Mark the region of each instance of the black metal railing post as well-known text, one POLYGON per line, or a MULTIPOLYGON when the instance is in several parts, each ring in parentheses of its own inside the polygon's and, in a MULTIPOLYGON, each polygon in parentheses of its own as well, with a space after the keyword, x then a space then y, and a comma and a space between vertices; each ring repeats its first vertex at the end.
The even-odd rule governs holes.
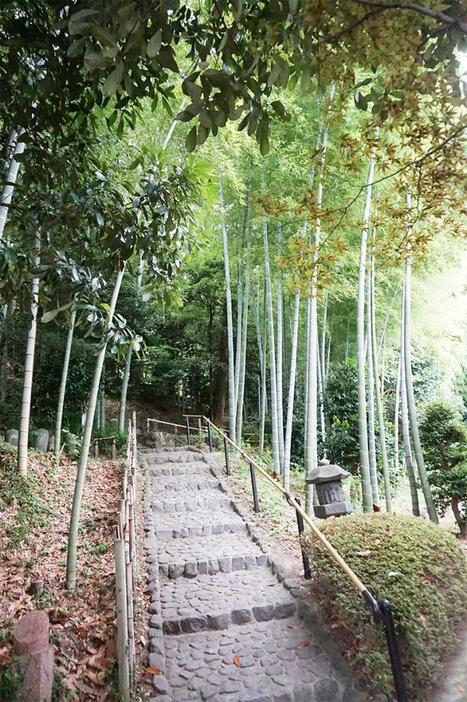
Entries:
POLYGON ((260 512, 256 480, 256 472, 254 467, 252 463, 250 463, 250 472, 252 488, 254 508, 254 510, 256 513, 260 512))
POLYGON ((398 702, 408 702, 408 697, 402 664, 397 634, 395 629, 393 616, 391 606, 388 600, 383 600, 378 603, 381 614, 382 622, 384 626, 388 651, 390 659, 391 666, 398 702))
MULTIPOLYGON (((304 573, 304 577, 307 581, 312 578, 309 559, 301 543, 301 550, 303 565, 304 573)), ((304 532, 304 523, 302 515, 296 510, 296 516, 299 536, 301 537, 304 532)), ((296 497, 295 500, 300 507, 301 505, 301 501, 299 497, 296 497)))
POLYGON ((224 444, 225 464, 226 469, 226 473, 229 477, 230 473, 230 465, 229 461, 228 444, 226 437, 224 437, 223 440, 224 444))
POLYGON ((207 427, 208 439, 209 449, 211 453, 213 449, 212 439, 212 435, 211 426, 209 422, 207 422, 207 427))
POLYGON ((191 445, 191 441, 190 422, 189 417, 186 417, 186 427, 187 445, 189 446, 191 445))

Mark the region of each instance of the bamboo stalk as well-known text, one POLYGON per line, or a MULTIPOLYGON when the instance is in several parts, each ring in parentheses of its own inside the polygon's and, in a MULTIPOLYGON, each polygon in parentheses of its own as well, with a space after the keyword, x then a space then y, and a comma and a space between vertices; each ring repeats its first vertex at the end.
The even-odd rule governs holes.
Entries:
POLYGON ((114 543, 116 587, 117 613, 117 654, 118 658, 119 692, 123 702, 130 702, 130 681, 128 651, 128 631, 127 608, 125 565, 125 555, 124 542, 119 538, 115 538, 114 543))

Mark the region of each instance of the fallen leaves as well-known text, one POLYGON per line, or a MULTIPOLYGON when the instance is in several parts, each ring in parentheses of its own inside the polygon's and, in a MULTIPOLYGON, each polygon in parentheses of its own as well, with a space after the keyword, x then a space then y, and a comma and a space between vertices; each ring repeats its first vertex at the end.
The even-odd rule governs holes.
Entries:
POLYGON ((234 655, 232 660, 234 665, 239 668, 240 668, 240 658, 238 655, 234 655))
POLYGON ((162 670, 155 666, 150 666, 145 669, 145 672, 151 675, 160 675, 162 670))
MULTIPOLYGON (((77 465, 65 459, 60 468, 54 468, 51 457, 31 454, 29 464, 32 485, 46 518, 33 526, 21 540, 14 542, 8 537, 18 529, 18 512, 20 508, 16 501, 7 502, 1 513, 0 550, 2 554, 2 597, 0 601, 0 621, 3 628, 10 630, 21 615, 32 609, 46 610, 51 623, 51 639, 54 645, 55 669, 63 688, 74 693, 73 699, 89 702, 108 702, 113 698, 108 675, 115 659, 114 631, 115 609, 113 553, 111 548, 114 522, 121 490, 121 463, 106 460, 90 461, 84 489, 78 562, 79 584, 75 592, 65 591, 64 584, 67 531, 77 465)), ((0 648, 0 665, 8 665, 11 658, 11 639, 0 648)), ((0 469, 0 497, 2 488, 0 469)))
POLYGON ((356 552, 356 556, 357 555, 361 557, 366 557, 370 556, 372 552, 370 551, 372 550, 368 549, 366 550, 361 550, 356 552))
POLYGON ((304 640, 299 643, 297 648, 300 650, 302 650, 306 648, 310 645, 310 641, 308 640, 304 640))

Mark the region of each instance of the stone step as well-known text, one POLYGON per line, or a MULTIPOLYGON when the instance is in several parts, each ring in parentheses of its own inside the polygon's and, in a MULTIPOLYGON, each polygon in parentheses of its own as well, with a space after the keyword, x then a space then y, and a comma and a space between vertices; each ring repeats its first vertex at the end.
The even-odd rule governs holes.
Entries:
POLYGON ((199 491, 193 492, 193 491, 164 494, 160 499, 154 499, 151 505, 155 513, 163 512, 167 513, 180 512, 189 512, 201 510, 224 508, 232 504, 232 500, 218 487, 217 489, 199 491))
MULTIPOLYGON (((173 702, 198 702, 207 700, 229 702, 344 702, 342 684, 333 677, 333 671, 329 659, 319 645, 310 638, 310 634, 297 617, 281 621, 255 622, 241 626, 233 626, 227 630, 175 635, 165 635, 166 674, 173 702)), ((157 675, 153 681, 157 689, 157 675)))
POLYGON ((225 629, 233 625, 256 621, 260 622, 275 619, 283 619, 293 616, 296 611, 296 602, 265 566, 251 570, 211 575, 199 575, 195 580, 162 578, 160 594, 161 610, 164 621, 164 631, 171 634, 180 633, 190 633, 210 629, 214 630, 225 629))
POLYGON ((168 463, 204 462, 202 454, 197 452, 187 451, 165 451, 164 452, 158 451, 153 454, 149 453, 145 455, 145 459, 148 465, 158 465, 168 463))
POLYGON ((155 519, 155 533, 158 539, 199 537, 203 536, 207 537, 217 534, 246 531, 246 525, 242 518, 230 506, 223 509, 210 508, 203 510, 184 512, 176 512, 172 514, 158 513, 155 519))
POLYGON ((171 578, 177 578, 183 576, 192 578, 204 574, 215 574, 220 571, 226 573, 233 571, 254 568, 260 565, 265 565, 267 557, 246 532, 244 533, 212 535, 214 536, 178 539, 174 538, 158 542, 158 554, 159 570, 162 575, 167 575, 171 578))
POLYGON ((181 476, 179 475, 210 477, 212 474, 207 463, 196 461, 190 461, 192 462, 180 463, 160 464, 150 468, 148 473, 152 476, 162 478, 168 476, 181 476))
POLYGON ((183 491, 183 492, 199 490, 215 489, 219 487, 219 481, 210 473, 211 477, 183 476, 172 476, 163 478, 150 478, 150 482, 152 494, 160 496, 170 493, 183 491))

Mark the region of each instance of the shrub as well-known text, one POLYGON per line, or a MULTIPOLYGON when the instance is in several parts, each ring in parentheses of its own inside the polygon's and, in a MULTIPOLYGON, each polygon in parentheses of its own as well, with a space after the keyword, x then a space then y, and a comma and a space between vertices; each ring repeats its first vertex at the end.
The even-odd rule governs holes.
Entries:
MULTIPOLYGON (((465 557, 455 537, 442 528, 414 517, 383 513, 345 517, 325 523, 322 529, 331 542, 377 599, 388 599, 393 607, 396 626, 400 639, 405 674, 411 700, 421 699, 421 694, 431 681, 442 656, 454 648, 456 642, 455 627, 462 621, 467 603, 467 567, 465 557)), ((392 678, 384 635, 381 627, 375 625, 361 598, 352 588, 347 577, 330 558, 321 543, 308 534, 305 540, 305 547, 311 556, 316 572, 314 586, 315 594, 333 629, 342 640, 353 667, 370 690, 392 694, 392 678)))
POLYGON ((437 401, 429 404, 425 407, 423 419, 420 426, 420 430, 430 483, 436 506, 443 515, 446 511, 447 507, 451 506, 462 536, 467 536, 467 426, 462 423, 460 413, 456 407, 442 401, 437 401))

